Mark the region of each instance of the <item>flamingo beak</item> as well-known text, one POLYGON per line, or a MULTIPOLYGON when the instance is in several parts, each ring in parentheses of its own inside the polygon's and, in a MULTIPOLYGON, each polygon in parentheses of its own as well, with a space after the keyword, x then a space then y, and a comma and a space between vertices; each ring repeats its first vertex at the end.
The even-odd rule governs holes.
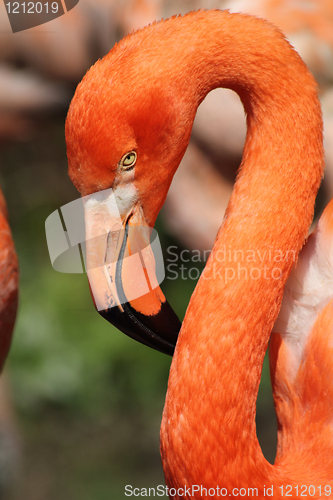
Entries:
POLYGON ((86 237, 86 267, 91 292, 96 308, 101 315, 125 334, 148 346, 170 355, 173 354, 181 323, 158 286, 161 281, 158 276, 161 269, 164 278, 163 260, 161 252, 156 261, 153 250, 160 248, 156 231, 152 239, 152 229, 148 227, 140 205, 135 203, 130 210, 118 210, 116 195, 111 190, 107 190, 84 198, 86 237))

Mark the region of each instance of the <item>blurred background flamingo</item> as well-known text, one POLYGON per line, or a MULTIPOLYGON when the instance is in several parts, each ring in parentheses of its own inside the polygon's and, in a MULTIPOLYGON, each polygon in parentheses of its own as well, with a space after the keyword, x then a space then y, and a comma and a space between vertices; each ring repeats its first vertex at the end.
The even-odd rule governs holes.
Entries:
POLYGON ((3 371, 4 364, 11 344, 14 325, 16 317, 18 302, 18 262, 9 225, 7 208, 3 194, 0 187, 0 368, 1 372, 0 391, 0 498, 5 497, 9 492, 13 492, 14 481, 18 472, 18 466, 19 448, 15 414, 13 408, 7 378, 3 371))
MULTIPOLYGON (((317 201, 318 214, 333 194, 333 95, 332 91, 333 31, 333 6, 325 0, 292 3, 287 0, 258 0, 251 2, 231 0, 82 0, 66 15, 46 25, 12 35, 3 2, 0 6, 0 124, 1 158, 0 179, 6 198, 21 271, 21 302, 15 337, 8 362, 10 391, 2 407, 10 407, 13 398, 23 449, 21 479, 26 500, 38 500, 96 498, 124 498, 124 484, 147 486, 163 482, 157 439, 170 361, 161 354, 150 352, 119 334, 95 314, 83 275, 60 275, 51 269, 45 243, 44 222, 49 213, 79 196, 68 178, 64 138, 64 123, 67 109, 75 87, 91 64, 110 50, 113 44, 127 33, 156 19, 200 8, 229 8, 263 16, 283 29, 319 81, 324 115, 326 167, 324 183, 317 201)), ((172 185, 158 228, 164 246, 171 249, 165 256, 168 267, 164 291, 181 317, 202 266, 203 252, 211 247, 221 222, 241 156, 245 134, 245 121, 242 107, 236 95, 220 89, 209 95, 199 108, 189 148, 172 185), (183 278, 175 285, 175 264, 183 266, 183 278)), ((273 461, 276 444, 270 440, 275 424, 267 364, 265 364, 258 406, 257 421, 259 437, 266 456, 273 461)))

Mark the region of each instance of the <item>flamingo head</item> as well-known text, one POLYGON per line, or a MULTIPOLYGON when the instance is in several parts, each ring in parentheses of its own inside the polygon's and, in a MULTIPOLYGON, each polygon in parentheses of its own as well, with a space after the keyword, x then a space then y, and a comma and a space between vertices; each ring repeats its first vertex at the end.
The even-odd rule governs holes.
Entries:
POLYGON ((131 38, 143 36, 141 31, 119 44, 103 59, 99 61, 90 69, 77 89, 69 110, 66 123, 66 139, 70 178, 84 198, 86 234, 86 261, 89 284, 96 307, 99 313, 124 332, 139 341, 166 353, 172 354, 180 327, 180 322, 166 300, 156 281, 156 266, 150 243, 151 231, 159 211, 165 200, 169 186, 188 144, 195 112, 179 95, 173 84, 164 84, 168 79, 163 77, 163 60, 158 61, 156 52, 152 49, 140 54, 138 41, 133 42, 131 38))

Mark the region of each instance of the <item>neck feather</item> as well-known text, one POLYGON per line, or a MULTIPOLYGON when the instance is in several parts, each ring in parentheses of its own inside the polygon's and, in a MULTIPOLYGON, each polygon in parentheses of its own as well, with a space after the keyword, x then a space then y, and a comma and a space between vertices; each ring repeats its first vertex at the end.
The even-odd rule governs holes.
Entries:
POLYGON ((239 175, 212 253, 189 304, 172 364, 161 430, 161 449, 167 483, 172 486, 197 485, 255 486, 262 489, 266 481, 283 484, 283 474, 265 461, 256 438, 255 422, 256 402, 263 361, 271 330, 278 313, 286 280, 304 242, 313 214, 315 198, 322 175, 323 163, 321 112, 315 82, 299 57, 277 29, 259 19, 217 11, 192 14, 161 23, 158 29, 165 31, 164 44, 169 44, 177 34, 179 52, 175 49, 177 60, 173 62, 173 86, 193 112, 209 91, 217 87, 228 87, 239 93, 247 115, 248 132, 239 175))

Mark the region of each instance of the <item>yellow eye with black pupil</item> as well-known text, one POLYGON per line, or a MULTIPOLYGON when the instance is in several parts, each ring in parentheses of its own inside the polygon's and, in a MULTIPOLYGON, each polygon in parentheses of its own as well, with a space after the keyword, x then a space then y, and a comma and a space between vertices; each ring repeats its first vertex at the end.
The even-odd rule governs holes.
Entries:
POLYGON ((137 159, 137 155, 135 151, 130 151, 132 152, 126 153, 122 158, 120 162, 120 166, 126 170, 130 169, 130 168, 134 167, 135 164, 137 159))

